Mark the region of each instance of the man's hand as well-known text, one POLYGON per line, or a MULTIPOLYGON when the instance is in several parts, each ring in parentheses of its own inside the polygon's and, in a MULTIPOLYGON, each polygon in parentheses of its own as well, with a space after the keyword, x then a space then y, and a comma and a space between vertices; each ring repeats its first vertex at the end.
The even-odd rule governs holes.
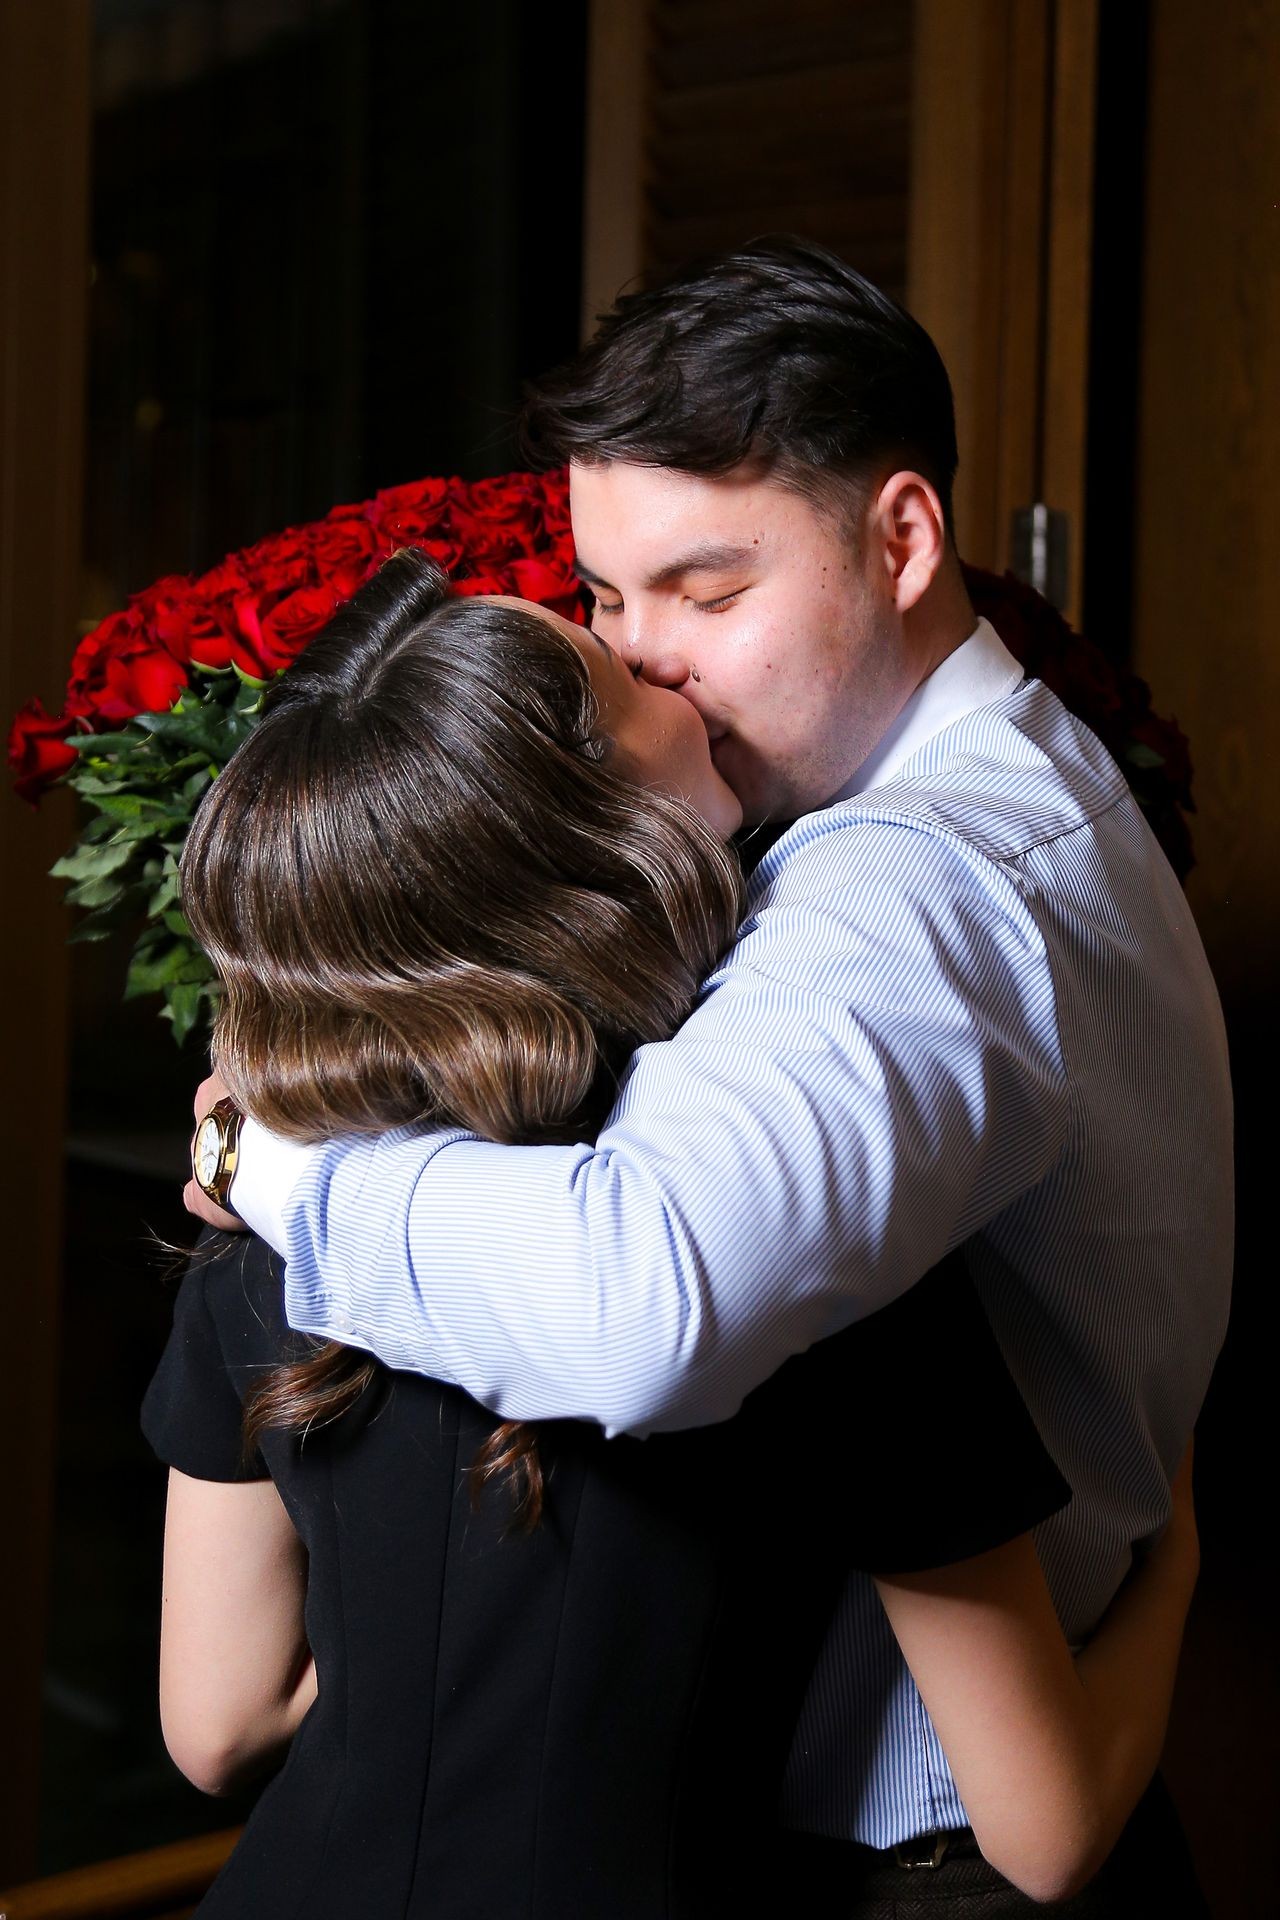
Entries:
MULTIPOLYGON (((218 1207, 204 1192, 193 1177, 186 1184, 183 1195, 184 1205, 189 1212, 218 1229, 234 1232, 247 1231, 246 1223, 235 1214, 218 1207)), ((215 1066, 212 1073, 198 1088, 193 1104, 196 1128, 219 1099, 230 1096, 215 1066)))

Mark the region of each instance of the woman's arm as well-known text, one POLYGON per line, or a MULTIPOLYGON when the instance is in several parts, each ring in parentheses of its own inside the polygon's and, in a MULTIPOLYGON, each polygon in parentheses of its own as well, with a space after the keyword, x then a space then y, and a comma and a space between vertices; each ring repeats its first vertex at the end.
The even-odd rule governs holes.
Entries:
POLYGON ((165 1742, 177 1766, 202 1792, 226 1793, 270 1760, 290 1740, 316 1695, 316 1675, 303 1628, 307 1555, 270 1480, 230 1483, 194 1479, 171 1467, 166 1518, 160 1669, 160 1710, 165 1742))
POLYGON ((1067 1648, 1029 1535, 955 1566, 914 1575, 876 1579, 882 1602, 942 1743, 983 1854, 1033 1900, 1064 1899, 1084 1885, 1102 1865, 1155 1769, 1163 1745, 1185 1620, 1199 1567, 1199 1546, 1191 1495, 1190 1449, 1174 1485, 1174 1509, 1166 1530, 1117 1595, 1092 1640, 1074 1663, 1067 1648))

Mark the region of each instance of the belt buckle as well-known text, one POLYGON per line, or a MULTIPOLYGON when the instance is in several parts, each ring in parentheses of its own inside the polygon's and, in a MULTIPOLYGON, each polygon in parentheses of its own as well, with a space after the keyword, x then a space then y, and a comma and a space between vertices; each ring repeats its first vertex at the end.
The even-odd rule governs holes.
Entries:
POLYGON ((905 1870, 935 1870, 944 1862, 949 1849, 951 1836, 946 1832, 921 1835, 893 1846, 894 1865, 905 1870))

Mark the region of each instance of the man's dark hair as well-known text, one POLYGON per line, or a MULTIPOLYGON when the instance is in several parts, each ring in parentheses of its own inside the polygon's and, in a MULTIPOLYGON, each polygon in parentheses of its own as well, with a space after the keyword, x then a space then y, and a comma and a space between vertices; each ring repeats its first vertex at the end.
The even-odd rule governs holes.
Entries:
POLYGON ((957 457, 952 390, 940 356, 926 331, 888 296, 827 250, 799 239, 768 237, 713 260, 659 289, 622 296, 577 358, 528 388, 522 426, 526 452, 535 465, 613 461, 718 476, 748 463, 821 505, 839 509, 868 484, 904 466, 920 472, 936 488, 949 526, 957 457))

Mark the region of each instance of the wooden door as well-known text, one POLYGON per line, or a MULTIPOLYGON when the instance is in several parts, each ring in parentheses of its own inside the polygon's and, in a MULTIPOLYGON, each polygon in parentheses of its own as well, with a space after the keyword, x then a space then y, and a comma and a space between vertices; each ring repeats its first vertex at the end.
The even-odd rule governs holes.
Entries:
POLYGON ((956 492, 957 541, 966 560, 1001 571, 1014 562, 1013 517, 1039 501, 1060 517, 1066 541, 1061 581, 1051 595, 1074 621, 1082 603, 1097 19, 1097 0, 916 0, 912 100, 912 159, 907 304, 936 339, 954 383, 961 460, 956 492))

